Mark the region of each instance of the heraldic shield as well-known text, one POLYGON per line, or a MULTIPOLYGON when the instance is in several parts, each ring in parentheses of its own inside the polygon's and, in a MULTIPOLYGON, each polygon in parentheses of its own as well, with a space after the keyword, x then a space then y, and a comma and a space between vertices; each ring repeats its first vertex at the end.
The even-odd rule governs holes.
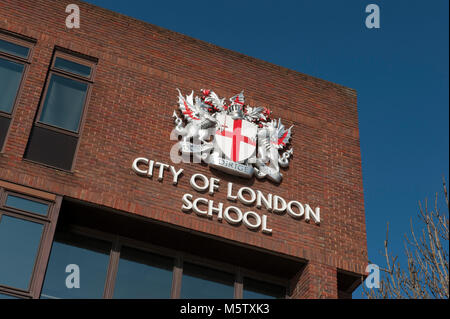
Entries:
POLYGON ((193 90, 190 95, 183 96, 179 90, 178 102, 181 118, 174 110, 173 115, 175 122, 175 134, 182 139, 178 143, 180 151, 184 154, 200 154, 201 160, 212 167, 234 175, 249 178, 255 176, 259 179, 266 178, 276 183, 280 183, 282 178, 280 167, 287 168, 294 149, 288 149, 292 126, 288 129, 281 123, 281 119, 275 120, 271 118, 271 111, 264 107, 253 107, 246 105, 243 91, 229 99, 229 103, 209 89, 201 89, 201 97, 195 96, 193 90), (191 141, 199 141, 200 143, 195 143, 191 141))
POLYGON ((218 114, 216 118, 218 123, 214 141, 216 150, 220 150, 230 161, 241 163, 250 158, 254 157, 256 153, 256 142, 258 129, 256 125, 242 118, 236 119, 226 114, 218 114))

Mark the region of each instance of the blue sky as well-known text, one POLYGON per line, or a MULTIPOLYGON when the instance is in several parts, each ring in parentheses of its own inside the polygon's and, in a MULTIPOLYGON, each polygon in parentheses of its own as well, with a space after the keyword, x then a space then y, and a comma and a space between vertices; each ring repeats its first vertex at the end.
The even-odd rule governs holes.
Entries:
MULTIPOLYGON (((449 83, 448 0, 392 0, 388 1, 372 0, 362 1, 358 0, 234 1, 190 1, 88 0, 87 2, 254 57, 304 73, 357 89, 360 128, 369 259, 373 262, 385 265, 381 253, 386 230, 386 223, 390 221, 390 241, 394 253, 401 254, 403 250, 403 235, 409 232, 409 219, 418 213, 418 200, 433 199, 435 192, 442 193, 442 176, 449 177, 449 83), (381 29, 369 29, 365 28, 366 6, 372 3, 379 5, 381 12, 381 29)), ((353 296, 360 297, 360 289, 353 296)))

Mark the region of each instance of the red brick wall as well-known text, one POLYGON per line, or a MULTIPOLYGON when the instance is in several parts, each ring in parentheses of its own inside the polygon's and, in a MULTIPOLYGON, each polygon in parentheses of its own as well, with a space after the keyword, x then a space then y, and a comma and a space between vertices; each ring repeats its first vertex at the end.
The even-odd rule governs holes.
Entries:
MULTIPOLYGON (((1 0, 0 5, 0 28, 31 37, 37 40, 28 74, 0 161, 0 179, 107 206, 244 243, 306 259, 311 263, 305 271, 316 279, 309 283, 299 283, 297 297, 317 292, 319 278, 335 278, 336 268, 363 274, 367 259, 366 238, 356 92, 348 88, 296 72, 87 4, 76 1, 24 0, 1 0), (138 176, 130 169, 134 158, 142 156, 170 164, 169 151, 173 144, 168 137, 174 125, 171 116, 177 104, 177 87, 184 93, 209 87, 221 97, 230 97, 244 89, 247 104, 270 107, 275 118, 281 117, 286 125, 294 125, 292 142, 294 156, 280 186, 264 181, 239 179, 213 171, 201 164, 178 164, 173 166, 186 170, 177 187, 167 177, 163 183, 138 176), (100 59, 73 172, 63 172, 26 161, 22 159, 43 88, 53 50, 56 45, 100 59), (269 236, 249 231, 244 225, 238 227, 205 219, 181 212, 181 196, 187 192, 200 196, 189 186, 189 177, 196 172, 221 179, 221 189, 213 199, 231 205, 226 199, 226 185, 228 181, 281 196, 287 200, 295 200, 322 208, 320 226, 283 215, 268 214, 273 234, 269 236), (65 6, 70 3, 79 3, 81 11, 81 28, 69 30, 65 28, 65 6)), ((332 282, 324 289, 326 297, 337 297, 337 289, 332 282)), ((237 203, 244 211, 249 210, 237 203)))
POLYGON ((337 278, 337 272, 336 267, 313 262, 309 262, 297 275, 297 280, 292 280, 294 284, 291 288, 292 294, 292 298, 306 298, 313 299, 336 298, 338 294, 338 290, 336 278, 337 278))

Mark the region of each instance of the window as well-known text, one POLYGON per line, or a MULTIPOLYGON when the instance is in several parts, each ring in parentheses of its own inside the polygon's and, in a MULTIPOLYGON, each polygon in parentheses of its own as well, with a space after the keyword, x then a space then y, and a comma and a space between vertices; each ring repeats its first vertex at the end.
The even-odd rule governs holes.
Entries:
POLYGON ((181 298, 198 299, 231 299, 234 295, 234 287, 235 275, 206 267, 188 263, 183 264, 183 278, 181 286, 181 298))
POLYGON ((0 82, 0 86, 2 89, 2 93, 0 97, 0 110, 5 113, 10 114, 12 111, 14 105, 21 81, 23 73, 25 68, 24 64, 22 64, 4 59, 0 59, 0 75, 1 73, 0 82))
POLYGON ((69 78, 58 75, 52 75, 49 84, 47 93, 40 117, 39 122, 73 132, 78 132, 78 128, 80 123, 82 111, 86 97, 88 85, 69 78))
POLYGON ((96 62, 91 58, 83 58, 57 50, 54 55, 50 69, 41 104, 32 130, 24 157, 29 160, 65 170, 71 171, 80 134, 82 123, 89 97, 96 62))
POLYGON ((179 253, 167 251, 162 254, 148 249, 145 244, 131 240, 133 247, 129 246, 129 239, 102 233, 97 235, 91 235, 92 230, 76 226, 64 227, 55 237, 41 295, 42 299, 80 298, 87 299, 111 298, 120 299, 166 299, 173 298, 202 299, 230 299, 240 296, 256 299, 277 298, 284 298, 286 290, 284 286, 251 279, 245 277, 243 286, 237 284, 239 276, 237 270, 219 266, 216 268, 195 262, 188 256, 182 257, 180 277, 181 281, 176 280, 175 264, 176 257, 179 253), (79 279, 80 287, 76 289, 66 287, 66 281, 69 275, 66 271, 66 267, 72 263, 79 267, 79 279), (240 288, 240 292, 235 291, 240 288))
POLYGON ((166 299, 171 297, 172 272, 174 263, 174 259, 126 247, 122 247, 120 254, 120 258, 114 290, 114 298, 125 299, 129 298, 140 299, 166 299))
POLYGON ((46 268, 42 261, 46 261, 44 245, 50 245, 53 237, 53 232, 50 227, 52 222, 57 216, 59 206, 56 202, 56 196, 49 194, 44 194, 46 199, 31 196, 16 192, 15 190, 26 191, 39 195, 43 192, 36 191, 8 183, 0 181, 0 292, 1 298, 16 297, 29 298, 37 295, 39 275, 46 268))
POLYGON ((0 264, 0 284, 11 287, 18 288, 24 290, 28 290, 31 277, 42 235, 43 228, 42 224, 29 221, 6 215, 2 215, 0 221, 0 258, 2 261, 0 264))
POLYGON ((243 294, 243 299, 268 299, 285 298, 286 292, 285 287, 260 281, 245 277, 244 279, 243 294))
POLYGON ((48 210, 49 208, 49 204, 45 202, 41 202, 34 199, 33 200, 26 198, 8 194, 6 199, 5 206, 21 210, 42 215, 47 215, 48 210))
POLYGON ((27 59, 29 54, 30 49, 25 45, 25 46, 21 44, 11 42, 0 38, 0 51, 4 52, 4 53, 16 56, 25 59, 27 59))
POLYGON ((31 51, 35 41, 0 31, 0 151, 2 150, 9 128, 15 107, 17 103, 20 89, 27 68, 31 59, 31 51))
MULTIPOLYGON (((266 257, 265 262, 271 270, 277 268, 275 272, 269 273, 263 267, 263 273, 257 266, 263 259, 259 258, 247 267, 230 263, 234 263, 243 258, 238 251, 239 247, 233 246, 220 250, 221 257, 227 250, 240 257, 222 259, 205 254, 194 254, 189 246, 197 242, 183 238, 176 243, 184 241, 181 247, 168 246, 167 242, 178 235, 165 226, 122 214, 117 214, 67 198, 62 204, 54 240, 40 298, 51 298, 160 299, 177 298, 204 299, 221 298, 284 298, 289 281, 296 273, 283 277, 275 277, 276 271, 283 267, 281 263, 273 263, 266 257), (65 285, 71 273, 66 272, 66 267, 71 264, 79 266, 79 278, 80 288, 70 288, 65 285)), ((214 250, 212 241, 202 241, 207 252, 214 250)), ((295 269, 303 264, 296 264, 295 269)))
POLYGON ((77 235, 63 235, 59 234, 54 241, 48 265, 46 278, 41 295, 42 299, 60 299, 64 298, 73 299, 82 298, 86 299, 91 298, 102 298, 105 284, 109 260, 109 255, 111 247, 110 243, 104 241, 92 239, 77 235), (70 274, 66 272, 66 267, 72 264, 77 265, 80 271, 80 284, 79 288, 69 289, 66 285, 66 279, 70 274), (81 273, 83 277, 81 281, 81 273))

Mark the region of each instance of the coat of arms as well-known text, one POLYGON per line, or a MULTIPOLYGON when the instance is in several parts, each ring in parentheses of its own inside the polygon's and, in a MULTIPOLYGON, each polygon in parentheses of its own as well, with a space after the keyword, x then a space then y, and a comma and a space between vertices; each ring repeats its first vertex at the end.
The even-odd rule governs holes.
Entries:
POLYGON ((176 124, 175 131, 181 138, 179 145, 182 153, 200 156, 201 160, 213 167, 231 174, 249 178, 255 175, 258 179, 267 178, 274 182, 279 183, 283 177, 279 167, 287 167, 294 150, 288 147, 291 136, 292 126, 287 130, 280 120, 271 119, 271 113, 266 107, 253 107, 246 105, 243 92, 231 97, 227 103, 224 98, 220 99, 212 90, 201 90, 201 97, 194 96, 194 92, 184 97, 178 89, 179 95, 178 103, 182 118, 174 111, 173 115, 176 124))

